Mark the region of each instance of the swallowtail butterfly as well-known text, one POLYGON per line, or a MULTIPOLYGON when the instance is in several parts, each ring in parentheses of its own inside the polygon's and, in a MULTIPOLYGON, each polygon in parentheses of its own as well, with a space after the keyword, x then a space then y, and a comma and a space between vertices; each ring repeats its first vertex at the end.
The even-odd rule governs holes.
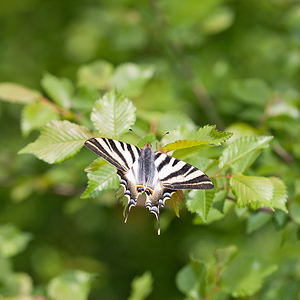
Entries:
POLYGON ((146 199, 145 206, 156 216, 158 223, 158 234, 160 234, 159 217, 159 208, 164 206, 166 200, 171 198, 172 193, 182 189, 212 189, 214 185, 208 176, 198 169, 189 164, 168 155, 160 151, 154 152, 150 143, 146 143, 144 147, 142 148, 116 140, 105 138, 90 138, 85 142, 85 146, 117 168, 117 173, 120 178, 120 184, 123 186, 125 195, 128 199, 128 204, 126 210, 125 223, 127 220, 130 209, 138 204, 138 196, 142 193, 146 193, 146 199))

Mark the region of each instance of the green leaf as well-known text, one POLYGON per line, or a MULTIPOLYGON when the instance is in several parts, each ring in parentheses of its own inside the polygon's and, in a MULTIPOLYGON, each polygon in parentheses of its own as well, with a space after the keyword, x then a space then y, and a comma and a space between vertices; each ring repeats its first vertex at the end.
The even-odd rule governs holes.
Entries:
POLYGON ((191 261, 191 263, 182 268, 176 275, 176 284, 178 289, 187 296, 193 299, 202 299, 205 293, 206 281, 206 267, 204 263, 196 261, 191 261))
POLYGON ((127 131, 135 122, 135 112, 136 108, 129 99, 115 91, 110 91, 112 92, 107 93, 100 99, 96 102, 91 115, 91 119, 95 127, 101 136, 111 137, 115 138, 119 138, 121 134, 127 131))
POLYGON ((232 245, 225 248, 220 248, 215 251, 214 255, 216 259, 216 264, 218 268, 222 268, 227 265, 236 257, 238 250, 236 246, 234 245, 232 245))
POLYGON ((95 61, 95 62, 81 66, 78 70, 77 79, 78 77, 78 85, 80 86, 93 88, 98 89, 108 89, 109 85, 109 80, 111 75, 113 71, 113 65, 110 63, 106 61, 102 60, 95 61))
POLYGON ((295 223, 300 224, 300 204, 296 203, 293 203, 289 206, 289 210, 291 217, 295 223))
POLYGON ((129 97, 137 97, 142 93, 143 89, 146 84, 152 77, 154 73, 154 68, 151 66, 141 66, 131 63, 126 63, 118 66, 115 70, 111 77, 110 84, 111 88, 115 88, 122 93, 129 97))
MULTIPOLYGON (((245 136, 237 139, 228 145, 224 150, 220 158, 219 167, 221 169, 228 167, 242 159, 247 155, 251 153, 260 149, 268 147, 269 144, 273 137, 271 136, 263 136, 259 137, 251 136, 245 136)), ((249 165, 249 162, 253 161, 253 158, 239 165, 235 166, 234 168, 238 169, 242 167, 244 168, 249 165)))
POLYGON ((153 288, 153 279, 151 274, 148 270, 148 272, 146 272, 141 276, 134 278, 134 279, 131 284, 131 293, 128 299, 129 300, 143 300, 147 298, 151 293, 153 288))
POLYGON ((71 81, 65 78, 58 78, 48 73, 42 78, 41 84, 44 89, 52 100, 64 108, 69 109, 71 106, 71 100, 73 93, 73 87, 71 81))
POLYGON ((101 157, 96 158, 91 164, 90 164, 85 168, 85 172, 89 172, 96 171, 101 167, 106 164, 108 163, 101 157))
POLYGON ((13 256, 23 251, 26 247, 29 242, 32 238, 32 235, 29 233, 20 232, 15 226, 10 224, 8 224, 0 226, 0 257, 4 257, 5 258, 13 256))
POLYGON ((65 160, 74 156, 82 147, 86 139, 90 138, 92 135, 86 127, 77 125, 68 121, 52 121, 43 127, 40 135, 36 141, 28 145, 19 152, 20 154, 27 153, 31 153, 50 164, 63 162, 65 160))
POLYGON ((82 195, 81 198, 97 197, 102 194, 105 190, 114 189, 118 188, 119 186, 119 179, 116 172, 116 168, 113 166, 109 164, 105 164, 101 166, 96 170, 88 173, 88 180, 89 180, 87 189, 85 191, 82 195))
POLYGON ((272 215, 268 213, 258 211, 260 212, 252 213, 247 219, 247 228, 246 230, 248 234, 249 234, 260 228, 267 223, 272 219, 272 215))
POLYGON ((261 153, 261 149, 256 151, 251 152, 247 155, 246 155, 231 165, 230 166, 232 170, 233 173, 242 173, 246 171, 256 160, 261 153))
POLYGON ((81 271, 70 271, 52 279, 48 285, 47 289, 49 297, 53 300, 64 300, 68 299, 77 300, 88 300, 88 294, 90 290, 90 285, 91 281, 94 277, 94 275, 81 271))
POLYGON ((287 199, 287 194, 286 187, 283 181, 280 179, 276 177, 269 177, 273 185, 273 192, 272 199, 272 203, 274 207, 282 210, 287 213, 288 212, 286 207, 287 199))
POLYGON ((287 198, 286 189, 284 184, 279 178, 273 177, 265 177, 247 176, 239 174, 234 174, 230 180, 230 184, 233 192, 236 198, 238 206, 243 207, 250 203, 253 208, 261 206, 265 207, 269 207, 273 209, 277 208, 287 212, 286 205, 287 198))
POLYGON ((229 293, 234 297, 244 297, 252 295, 260 289, 264 281, 265 277, 271 274, 277 269, 277 265, 267 265, 262 263, 253 257, 238 256, 228 267, 221 275, 220 281, 225 290, 229 293))
POLYGON ((186 204, 189 211, 193 213, 197 213, 204 221, 207 221, 207 217, 211 207, 212 202, 214 198, 215 193, 215 189, 210 189, 212 190, 193 190, 188 194, 188 198, 186 204))
POLYGON ((216 146, 220 145, 233 135, 229 132, 222 132, 215 129, 216 126, 207 125, 200 128, 196 131, 192 130, 185 126, 181 127, 178 132, 171 132, 170 135, 166 136, 168 140, 176 140, 176 142, 170 143, 163 147, 164 151, 169 151, 188 148, 199 146, 217 145, 216 146))
POLYGON ((236 198, 237 205, 241 207, 247 206, 249 204, 273 208, 272 200, 273 190, 273 185, 269 178, 264 177, 252 176, 246 176, 239 174, 234 174, 230 180, 230 185, 234 194, 236 198))
POLYGON ((235 96, 242 101, 250 104, 259 106, 264 107, 266 103, 270 100, 273 94, 272 91, 264 81, 260 79, 248 79, 244 80, 236 81, 232 86, 232 91, 235 96))
POLYGON ((3 82, 1 83, 0 84, 0 99, 4 101, 23 104, 27 104, 42 98, 42 96, 39 92, 17 84, 8 82, 3 82))
POLYGON ((205 33, 210 34, 215 34, 225 30, 231 26, 234 20, 234 15, 233 10, 225 6, 219 6, 221 7, 216 7, 212 12, 205 17, 203 23, 203 29, 205 33))
POLYGON ((28 274, 22 273, 14 273, 12 274, 6 278, 4 285, 1 289, 0 291, 2 295, 6 296, 5 299, 18 300, 26 300, 26 299, 30 300, 29 296, 31 295, 33 287, 33 283, 31 278, 28 274), (10 297, 14 297, 17 296, 17 298, 7 298, 10 297))
POLYGON ((22 113, 21 126, 22 131, 24 135, 28 135, 31 131, 35 129, 39 129, 47 123, 51 121, 51 120, 55 120, 59 118, 59 115, 53 105, 50 104, 46 102, 37 101, 29 104, 25 106, 22 113))

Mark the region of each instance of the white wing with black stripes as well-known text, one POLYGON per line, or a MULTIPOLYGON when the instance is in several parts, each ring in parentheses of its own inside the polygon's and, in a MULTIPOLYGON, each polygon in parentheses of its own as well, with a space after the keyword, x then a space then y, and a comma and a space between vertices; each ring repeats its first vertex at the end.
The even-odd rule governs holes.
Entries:
POLYGON ((159 208, 164 206, 167 199, 171 198, 172 193, 182 189, 210 189, 214 187, 213 183, 208 176, 198 169, 182 161, 161 152, 154 152, 150 143, 146 143, 144 147, 140 148, 123 142, 106 138, 91 138, 84 143, 91 150, 106 160, 117 168, 117 173, 120 178, 120 183, 124 188, 124 194, 128 199, 128 203, 126 211, 125 222, 127 221, 128 215, 131 207, 136 206, 139 194, 145 193, 147 198, 145 205, 156 217, 158 222, 158 234, 160 234, 159 221, 159 208))

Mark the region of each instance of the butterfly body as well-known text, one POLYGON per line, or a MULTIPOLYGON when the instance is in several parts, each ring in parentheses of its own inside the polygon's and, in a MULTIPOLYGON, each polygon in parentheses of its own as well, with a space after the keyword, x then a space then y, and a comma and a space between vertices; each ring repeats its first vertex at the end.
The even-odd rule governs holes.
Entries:
MULTIPOLYGON (((165 153, 153 151, 150 143, 146 143, 144 147, 140 148, 123 142, 106 138, 90 138, 85 143, 86 147, 102 157, 117 168, 117 173, 120 178, 120 183, 124 189, 124 194, 128 199, 128 203, 126 211, 125 222, 127 221, 128 215, 131 207, 136 206, 138 202, 138 198, 141 193, 146 193, 146 198, 145 207, 147 207, 151 213, 155 214, 159 225, 159 208, 164 206, 166 200, 171 198, 172 193, 182 189, 209 189, 215 187, 207 175, 198 169, 182 161, 170 156, 165 153)), ((161 232, 158 226, 158 234, 161 232)))

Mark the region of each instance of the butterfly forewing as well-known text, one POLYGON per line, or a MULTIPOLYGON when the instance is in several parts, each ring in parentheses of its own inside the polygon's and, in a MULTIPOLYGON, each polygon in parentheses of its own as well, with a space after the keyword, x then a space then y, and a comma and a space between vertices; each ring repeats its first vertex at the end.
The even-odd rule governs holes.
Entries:
POLYGON ((133 166, 134 162, 138 159, 141 149, 135 146, 119 141, 106 138, 91 138, 85 142, 85 146, 106 160, 113 165, 118 169, 126 172, 133 166))

